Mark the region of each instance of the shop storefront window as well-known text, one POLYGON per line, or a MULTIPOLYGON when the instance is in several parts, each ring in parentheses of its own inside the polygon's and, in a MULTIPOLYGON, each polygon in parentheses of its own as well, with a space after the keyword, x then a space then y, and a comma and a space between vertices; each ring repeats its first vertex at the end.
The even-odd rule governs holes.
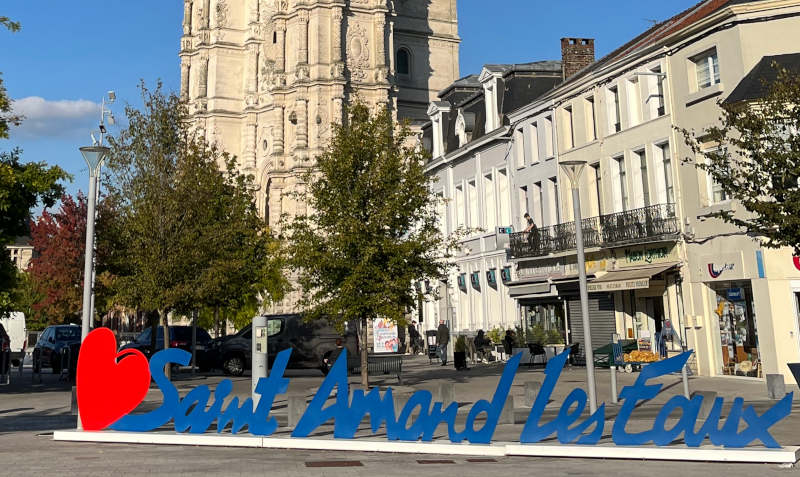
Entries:
POLYGON ((552 303, 523 306, 523 311, 525 319, 526 331, 526 338, 528 342, 536 342, 542 344, 561 344, 565 343, 565 313, 563 303, 552 303))
POLYGON ((760 377, 761 367, 757 331, 757 324, 753 305, 752 290, 749 281, 744 282, 721 282, 715 283, 711 286, 716 296, 715 314, 718 320, 722 355, 722 373, 728 375, 760 377))

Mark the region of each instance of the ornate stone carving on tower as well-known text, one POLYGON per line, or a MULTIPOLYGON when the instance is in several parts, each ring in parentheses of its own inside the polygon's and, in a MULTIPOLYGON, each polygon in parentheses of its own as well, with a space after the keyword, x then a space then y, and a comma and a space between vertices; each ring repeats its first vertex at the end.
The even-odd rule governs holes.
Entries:
MULTIPOLYGON (((455 0, 184 0, 183 35, 181 39, 181 97, 188 101, 199 131, 239 159, 240 167, 255 176, 259 188, 254 194, 265 219, 273 228, 281 214, 305 210, 304 204, 296 204, 290 194, 302 186, 300 178, 330 139, 331 123, 341 122, 346 104, 356 96, 372 105, 388 104, 397 116, 418 125, 427 121, 426 108, 439 92, 459 77, 458 58, 459 41, 455 0), (400 50, 409 58, 408 70, 397 74, 395 61, 400 50)), ((291 296, 281 310, 288 311, 294 301, 291 296)))

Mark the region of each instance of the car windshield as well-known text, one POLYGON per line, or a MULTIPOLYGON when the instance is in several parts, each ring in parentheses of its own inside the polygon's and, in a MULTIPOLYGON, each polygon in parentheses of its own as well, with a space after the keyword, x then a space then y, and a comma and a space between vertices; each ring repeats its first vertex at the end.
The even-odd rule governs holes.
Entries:
POLYGON ((77 327, 66 327, 62 328, 56 328, 56 341, 66 341, 79 339, 81 330, 77 327))

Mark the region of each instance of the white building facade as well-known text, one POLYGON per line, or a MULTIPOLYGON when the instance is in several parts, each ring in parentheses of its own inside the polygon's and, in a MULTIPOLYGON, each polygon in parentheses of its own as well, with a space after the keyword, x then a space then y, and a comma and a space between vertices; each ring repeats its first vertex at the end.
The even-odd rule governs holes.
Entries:
MULTIPOLYGON (((450 199, 447 216, 458 223, 459 211, 468 209, 472 176, 478 189, 488 169, 507 172, 508 185, 494 197, 500 211, 507 202, 509 212, 498 225, 513 226, 506 255, 479 247, 485 236, 463 242, 470 252, 456 261, 462 275, 490 264, 489 257, 503 257, 495 266, 510 267, 511 274, 498 290, 499 307, 483 294, 474 293, 468 279, 468 293, 455 289, 458 299, 469 297, 469 306, 455 305, 453 322, 465 330, 474 321, 485 327, 518 325, 558 330, 568 344, 584 342, 579 310, 573 208, 569 181, 557 164, 577 159, 588 163, 579 181, 590 296, 590 317, 594 348, 610 342, 614 334, 654 347, 655 336, 664 336, 666 351, 695 350, 691 365, 700 374, 760 378, 775 372, 792 379, 786 363, 800 361, 800 261, 787 249, 763 249, 756 240, 710 215, 721 210, 745 213, 696 164, 697 159, 678 129, 700 131, 716 123, 721 113, 716 101, 741 96, 739 92, 765 64, 775 59, 793 65, 800 46, 787 40, 800 32, 800 2, 706 0, 655 27, 586 68, 565 68, 565 81, 526 104, 504 113, 499 123, 501 131, 484 144, 480 139, 451 152, 441 146, 428 169, 445 181, 444 196, 450 199), (522 214, 527 209, 537 226, 534 234, 523 232, 522 214), (456 168, 458 161, 469 162, 468 172, 456 168), (505 310, 513 310, 511 323, 505 310)), ((591 39, 566 39, 562 49, 589 50, 591 39)), ((492 217, 478 203, 477 217, 492 217)), ((491 200, 479 188, 477 196, 491 200)), ((473 215, 463 214, 468 225, 473 215)))

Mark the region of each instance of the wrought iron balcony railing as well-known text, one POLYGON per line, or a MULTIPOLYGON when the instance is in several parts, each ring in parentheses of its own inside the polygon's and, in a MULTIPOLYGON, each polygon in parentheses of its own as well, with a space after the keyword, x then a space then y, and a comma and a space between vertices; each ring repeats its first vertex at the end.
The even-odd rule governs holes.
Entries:
MULTIPOLYGON (((585 247, 608 247, 636 243, 642 243, 665 239, 675 238, 678 233, 678 226, 674 204, 661 204, 618 213, 583 219, 582 228, 585 247)), ((537 257, 559 252, 577 249, 574 221, 539 229, 529 232, 520 232, 511 234, 510 239, 511 255, 516 258, 537 257)))
POLYGON ((604 244, 620 245, 652 241, 677 235, 679 231, 676 217, 675 217, 675 204, 661 204, 613 214, 604 215, 600 217, 600 224, 604 244))

